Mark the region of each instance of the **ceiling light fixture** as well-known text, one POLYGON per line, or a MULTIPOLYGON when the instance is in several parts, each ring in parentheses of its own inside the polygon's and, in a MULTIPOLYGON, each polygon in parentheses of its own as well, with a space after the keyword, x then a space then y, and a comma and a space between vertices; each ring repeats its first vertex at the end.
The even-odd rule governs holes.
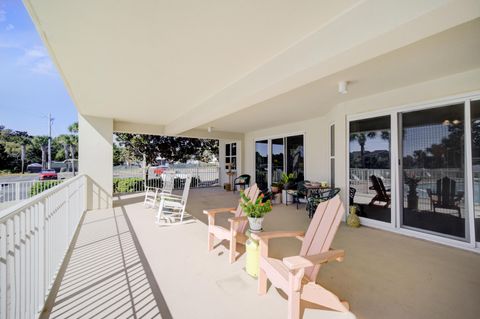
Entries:
POLYGON ((338 84, 338 92, 341 94, 347 94, 348 92, 347 88, 348 82, 346 81, 340 81, 338 84))

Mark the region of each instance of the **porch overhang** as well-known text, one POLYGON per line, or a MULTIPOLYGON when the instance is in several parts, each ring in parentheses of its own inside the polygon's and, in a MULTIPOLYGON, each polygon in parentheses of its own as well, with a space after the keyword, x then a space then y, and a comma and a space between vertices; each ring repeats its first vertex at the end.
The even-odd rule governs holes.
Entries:
MULTIPOLYGON (((141 7, 131 1, 108 6, 96 1, 84 1, 80 7, 70 2, 25 0, 26 5, 80 113, 85 115, 113 119, 121 130, 129 128, 124 122, 147 124, 143 131, 154 131, 169 135, 202 136, 207 127, 212 126, 220 132, 245 132, 271 126, 302 120, 327 113, 339 103, 455 73, 480 67, 472 46, 432 46, 430 38, 480 17, 480 3, 474 0, 390 1, 371 0, 313 1, 302 5, 252 2, 245 6, 239 3, 221 4, 214 1, 200 3, 193 1, 188 5, 146 0, 141 7), (384 55, 406 58, 402 76, 396 76, 395 62, 385 65, 384 55), (339 80, 351 81, 352 89, 348 96, 338 96, 336 86, 339 80), (430 59, 432 53, 444 55, 462 55, 460 60, 446 66, 442 59, 430 59), (405 73, 425 62, 430 72, 405 73), (365 80, 371 72, 380 74, 376 79, 365 80), (412 54, 402 56, 404 48, 412 54), (269 24, 264 23, 264 17, 269 17, 269 24)), ((443 36, 457 41, 462 44, 475 40, 479 27, 464 28, 443 36)))

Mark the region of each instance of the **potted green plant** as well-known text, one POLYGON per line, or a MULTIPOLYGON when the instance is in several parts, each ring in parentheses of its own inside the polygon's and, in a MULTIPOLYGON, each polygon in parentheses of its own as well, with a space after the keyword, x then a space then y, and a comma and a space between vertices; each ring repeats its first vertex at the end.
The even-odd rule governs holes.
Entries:
POLYGON ((283 184, 282 199, 283 203, 285 204, 288 202, 292 202, 293 198, 292 195, 287 192, 290 189, 294 189, 295 185, 296 175, 293 173, 288 174, 284 172, 281 176, 281 183, 283 184))
POLYGON ((272 193, 278 193, 282 190, 283 186, 283 183, 281 182, 274 182, 273 184, 272 182, 271 189, 272 193))
POLYGON ((264 196, 262 193, 254 202, 245 195, 243 191, 240 191, 241 199, 240 204, 244 213, 245 213, 248 218, 250 229, 253 232, 257 232, 262 230, 262 226, 263 220, 265 215, 272 210, 271 200, 267 200, 264 204, 263 200, 264 196))
POLYGON ((292 173, 288 174, 284 172, 281 176, 281 182, 283 185, 283 189, 287 190, 292 188, 294 186, 296 177, 294 173, 292 173))

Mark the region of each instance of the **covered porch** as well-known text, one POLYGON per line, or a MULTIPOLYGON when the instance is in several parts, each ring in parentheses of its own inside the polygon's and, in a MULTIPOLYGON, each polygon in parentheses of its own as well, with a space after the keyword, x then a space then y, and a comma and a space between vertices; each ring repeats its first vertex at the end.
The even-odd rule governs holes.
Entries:
MULTIPOLYGON (((207 252, 207 225, 203 209, 236 205, 239 196, 218 188, 192 189, 186 211, 196 218, 192 223, 162 228, 154 224, 155 210, 144 208, 142 194, 115 197, 113 208, 88 211, 83 219, 78 235, 61 271, 53 294, 42 317, 59 318, 92 317, 189 318, 283 318, 288 304, 281 292, 270 286, 267 296, 256 296, 257 281, 245 272, 245 255, 232 265, 228 261, 228 252, 222 244, 217 242, 213 252, 207 252)), ((343 299, 349 301, 353 314, 342 314, 318 308, 311 304, 302 304, 305 318, 452 318, 477 318, 479 309, 474 297, 480 293, 479 269, 480 261, 477 254, 368 227, 354 229, 341 225, 332 247, 345 249, 346 257, 343 263, 330 263, 321 269, 317 281, 343 299)), ((309 220, 303 206, 297 210, 294 206, 276 205, 265 221, 265 230, 306 230, 309 220)), ((294 239, 278 239, 271 243, 270 256, 281 257, 298 254, 300 242, 294 239)), ((226 216, 217 220, 219 224, 228 225, 226 216)))
MULTIPOLYGON (((339 189, 345 208, 353 204, 365 207, 362 223, 368 227, 352 229, 342 225, 332 246, 346 250, 346 261, 322 267, 317 281, 351 304, 351 311, 358 318, 477 318, 480 308, 477 301, 480 293, 480 223, 480 149, 475 141, 480 134, 480 2, 471 0, 393 1, 365 0, 290 2, 199 1, 177 2, 146 0, 141 6, 130 0, 107 5, 97 1, 74 2, 24 0, 26 6, 79 112, 79 175, 29 201, 0 213, 0 318, 37 317, 47 299, 44 317, 283 318, 286 312, 286 300, 273 288, 263 298, 256 295, 256 281, 244 272, 244 255, 231 266, 223 245, 208 254, 206 221, 202 209, 235 206, 239 196, 217 188, 192 190, 186 210, 196 219, 192 223, 161 228, 154 225, 154 210, 142 207, 141 198, 115 196, 112 183, 113 132, 219 139, 219 184, 226 183, 228 164, 235 162, 235 174, 247 174, 264 190, 270 189, 281 173, 295 173, 297 180, 325 181, 339 189), (373 174, 383 182, 383 207, 371 202, 378 191, 367 183, 373 174), (438 179, 448 177, 449 191, 455 198, 442 206, 438 179), (448 229, 432 227, 432 219, 448 229), (357 189, 352 199, 350 188, 357 189)), ((265 221, 265 230, 307 229, 309 220, 303 207, 277 205, 265 221)), ((269 254, 280 257, 297 254, 300 244, 294 240, 274 240, 269 254)), ((304 304, 304 318, 350 318, 354 315, 320 310, 304 304)))

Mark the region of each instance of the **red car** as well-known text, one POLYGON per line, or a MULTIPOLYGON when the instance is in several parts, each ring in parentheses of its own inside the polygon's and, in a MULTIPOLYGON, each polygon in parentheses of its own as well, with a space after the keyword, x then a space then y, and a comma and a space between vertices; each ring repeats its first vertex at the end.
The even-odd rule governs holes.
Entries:
POLYGON ((39 174, 39 180, 57 180, 58 178, 58 176, 55 170, 53 169, 45 169, 47 170, 42 170, 39 174))

